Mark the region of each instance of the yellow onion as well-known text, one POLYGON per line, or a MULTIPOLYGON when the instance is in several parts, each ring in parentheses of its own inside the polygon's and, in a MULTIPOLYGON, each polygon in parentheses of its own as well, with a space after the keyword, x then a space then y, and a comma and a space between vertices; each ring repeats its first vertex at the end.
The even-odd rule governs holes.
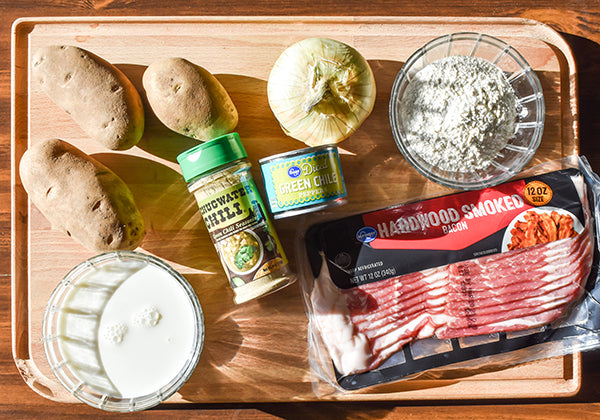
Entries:
POLYGON ((276 61, 269 77, 267 89, 269 105, 286 134, 311 146, 338 143, 354 133, 373 110, 376 93, 375 80, 371 69, 364 57, 356 50, 348 45, 335 40, 324 38, 307 38, 288 47, 276 61))

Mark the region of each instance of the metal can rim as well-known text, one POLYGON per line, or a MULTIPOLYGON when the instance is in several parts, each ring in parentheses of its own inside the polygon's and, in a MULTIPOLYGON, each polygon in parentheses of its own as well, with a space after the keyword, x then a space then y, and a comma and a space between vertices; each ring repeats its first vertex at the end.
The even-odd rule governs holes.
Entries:
POLYGON ((259 159, 258 163, 262 165, 268 163, 281 159, 285 159, 289 158, 310 153, 316 153, 318 152, 337 149, 337 145, 333 144, 326 144, 324 145, 314 146, 282 153, 277 154, 263 158, 259 159))

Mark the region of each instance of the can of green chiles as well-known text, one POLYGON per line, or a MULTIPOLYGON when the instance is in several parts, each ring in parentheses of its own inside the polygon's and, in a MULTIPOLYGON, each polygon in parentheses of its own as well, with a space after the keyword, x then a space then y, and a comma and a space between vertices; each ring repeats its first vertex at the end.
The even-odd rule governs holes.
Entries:
POLYGON ((275 219, 297 215, 320 210, 345 203, 347 194, 340 163, 337 146, 331 145, 322 145, 275 155, 259 160, 269 207, 275 219))

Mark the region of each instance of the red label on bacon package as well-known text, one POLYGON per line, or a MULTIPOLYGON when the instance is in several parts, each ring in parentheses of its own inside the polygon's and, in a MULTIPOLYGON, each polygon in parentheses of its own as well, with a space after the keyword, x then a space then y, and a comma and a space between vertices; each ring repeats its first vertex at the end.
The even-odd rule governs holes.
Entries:
POLYGON ((522 195, 525 184, 522 180, 512 183, 503 184, 497 187, 451 195, 374 212, 363 214, 364 225, 376 228, 377 236, 369 244, 373 249, 420 249, 459 250, 474 244, 504 228, 518 215, 532 206, 525 202, 522 195))
POLYGON ((467 191, 366 213, 316 225, 307 230, 306 242, 309 258, 315 273, 321 265, 321 255, 325 255, 332 279, 338 287, 344 288, 457 262, 570 237, 582 231, 584 222, 581 199, 571 177, 580 173, 576 170, 566 169, 474 191, 467 191))

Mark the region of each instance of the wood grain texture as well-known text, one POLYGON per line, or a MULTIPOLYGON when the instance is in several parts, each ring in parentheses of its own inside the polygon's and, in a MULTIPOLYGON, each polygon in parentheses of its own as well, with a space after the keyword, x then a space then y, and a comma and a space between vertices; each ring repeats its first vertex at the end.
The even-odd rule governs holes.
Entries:
MULTIPOLYGON (((4 17, 0 23, 0 52, 4 59, 0 63, 0 178, 0 344, 2 350, 0 360, 0 417, 35 418, 51 413, 54 418, 75 417, 104 414, 79 404, 57 404, 37 395, 29 389, 17 372, 10 351, 10 198, 10 25, 15 18, 25 16, 109 16, 132 15, 148 16, 209 15, 376 15, 515 16, 537 19, 562 32, 574 52, 579 74, 580 132, 582 153, 589 157, 595 170, 600 172, 600 149, 596 140, 600 130, 600 120, 597 116, 600 94, 596 79, 600 65, 599 43, 600 39, 600 7, 595 1, 545 2, 543 7, 532 0, 519 2, 507 1, 474 4, 466 1, 441 1, 424 3, 399 1, 375 1, 366 6, 364 2, 355 1, 345 2, 342 12, 334 1, 315 2, 190 2, 177 0, 169 2, 87 1, 82 2, 58 1, 42 4, 29 1, 0 2, 4 17)), ((595 352, 583 354, 584 373, 582 391, 573 398, 525 401, 485 401, 474 404, 453 401, 362 403, 313 403, 200 405, 177 412, 177 417, 222 418, 238 417, 249 418, 396 418, 409 416, 413 418, 486 418, 492 415, 496 418, 595 418, 600 412, 600 355, 595 352)), ((167 414, 175 414, 172 410, 160 407, 149 412, 138 414, 139 417, 163 417, 167 414)), ((105 413, 102 417, 117 417, 105 413)))
MULTIPOLYGON (((444 188, 424 178, 406 164, 392 140, 387 116, 391 85, 402 63, 419 47, 436 36, 466 30, 490 34, 508 42, 522 54, 541 79, 546 103, 545 136, 530 166, 578 152, 577 124, 573 116, 577 111, 574 61, 570 50, 556 32, 536 22, 510 18, 414 19, 362 17, 192 18, 131 18, 22 19, 14 28, 16 48, 13 55, 15 98, 28 98, 15 101, 13 153, 17 163, 26 148, 47 138, 61 137, 104 162, 128 184, 145 219, 148 232, 140 249, 164 259, 188 279, 198 294, 206 320, 206 340, 197 370, 170 402, 226 402, 315 401, 307 357, 306 318, 297 287, 239 307, 232 305, 231 293, 193 200, 178 172, 174 157, 195 142, 168 131, 151 112, 147 112, 145 133, 138 146, 125 152, 107 153, 103 146, 90 139, 28 76, 30 53, 49 44, 74 44, 92 51, 120 67, 141 92, 141 73, 157 58, 182 54, 189 60, 204 66, 221 80, 237 107, 241 119, 237 127, 259 180, 258 158, 301 148, 305 145, 286 136, 273 117, 266 100, 265 85, 273 62, 288 44, 318 34, 350 43, 370 61, 377 83, 377 101, 373 113, 361 128, 340 146, 349 202, 325 215, 290 218, 274 223, 297 274, 311 275, 298 254, 304 246, 293 239, 304 232, 297 225, 307 226, 321 219, 388 206, 423 195, 444 193, 444 188)), ((55 401, 74 401, 53 377, 41 344, 41 321, 51 291, 68 270, 92 254, 52 227, 28 201, 15 171, 15 214, 23 214, 27 224, 15 222, 13 288, 17 363, 35 391, 55 401)), ((438 376, 427 375, 376 390, 344 395, 324 395, 322 399, 349 400, 394 400, 566 396, 578 390, 580 379, 579 358, 567 356, 507 369, 467 369, 438 376)))

